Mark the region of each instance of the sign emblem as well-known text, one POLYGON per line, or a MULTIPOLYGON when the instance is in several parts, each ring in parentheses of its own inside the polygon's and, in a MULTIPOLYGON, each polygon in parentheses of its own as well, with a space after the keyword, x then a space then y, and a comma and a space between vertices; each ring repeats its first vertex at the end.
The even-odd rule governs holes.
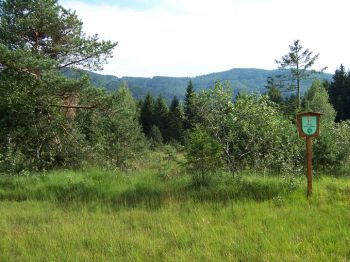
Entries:
POLYGON ((316 133, 317 129, 317 117, 315 116, 302 116, 301 119, 302 130, 305 134, 310 136, 316 133))

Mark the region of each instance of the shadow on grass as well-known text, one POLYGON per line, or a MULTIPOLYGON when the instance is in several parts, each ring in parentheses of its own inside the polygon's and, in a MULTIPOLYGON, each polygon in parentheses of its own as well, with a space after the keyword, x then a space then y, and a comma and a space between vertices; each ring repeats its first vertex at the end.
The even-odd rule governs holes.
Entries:
POLYGON ((132 208, 140 207, 150 209, 160 209, 168 200, 182 201, 205 202, 226 203, 230 201, 252 200, 257 201, 265 201, 275 197, 287 194, 295 189, 290 187, 290 183, 280 179, 265 179, 257 176, 247 177, 248 178, 240 177, 221 180, 213 181, 206 186, 200 186, 192 184, 189 180, 185 180, 175 185, 171 179, 165 183, 158 181, 154 181, 151 183, 145 183, 141 180, 122 188, 105 181, 100 185, 98 181, 88 180, 77 181, 68 183, 64 181, 61 183, 43 183, 36 186, 32 186, 25 183, 18 183, 7 180, 0 180, 0 200, 20 201, 29 200, 50 201, 54 202, 63 207, 71 204, 76 205, 94 203, 98 202, 102 205, 110 206, 115 209, 132 208))
POLYGON ((125 208, 129 208, 144 207, 148 209, 159 209, 163 204, 169 197, 169 192, 166 191, 159 188, 150 188, 141 184, 142 185, 138 185, 133 189, 129 189, 117 195, 111 197, 110 200, 111 206, 116 209, 125 208))

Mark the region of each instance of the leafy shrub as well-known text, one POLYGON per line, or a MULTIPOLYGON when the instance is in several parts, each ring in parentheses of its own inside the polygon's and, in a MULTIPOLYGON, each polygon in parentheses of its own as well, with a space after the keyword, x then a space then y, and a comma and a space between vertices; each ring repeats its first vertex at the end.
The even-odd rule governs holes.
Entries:
POLYGON ((321 135, 319 139, 315 142, 314 149, 314 161, 316 168, 321 169, 324 171, 332 171, 338 173, 338 174, 346 172, 350 170, 350 121, 343 121, 343 122, 322 126, 321 135))
POLYGON ((219 170, 222 165, 221 156, 222 152, 221 145, 207 133, 205 129, 195 128, 190 136, 188 140, 186 157, 188 162, 188 170, 191 172, 194 184, 197 185, 207 185, 209 181, 211 175, 215 172, 219 170))
POLYGON ((305 95, 304 99, 305 109, 307 111, 314 111, 322 113, 321 120, 321 134, 320 138, 314 140, 314 159, 315 169, 323 169, 323 171, 342 172, 350 169, 349 163, 350 155, 350 121, 337 123, 334 122, 336 113, 329 101, 329 96, 326 89, 322 86, 321 82, 317 80, 312 85, 305 95))
POLYGON ((195 102, 196 110, 200 120, 198 124, 220 147, 221 153, 220 155, 228 165, 231 171, 238 171, 247 168, 253 168, 258 170, 289 171, 295 170, 296 164, 300 163, 302 150, 301 142, 297 135, 292 123, 283 117, 271 102, 265 97, 260 97, 253 95, 239 95, 234 102, 232 88, 227 84, 222 84, 218 82, 213 88, 205 91, 199 95, 195 102))
POLYGON ((110 168, 126 168, 131 160, 135 159, 140 154, 147 145, 144 135, 142 134, 141 127, 138 121, 138 114, 136 104, 128 88, 124 86, 117 90, 114 94, 98 93, 95 91, 84 98, 88 101, 92 95, 99 95, 99 106, 96 110, 92 110, 88 112, 84 111, 79 112, 78 117, 79 129, 85 136, 87 152, 91 159, 90 160, 96 162, 103 163, 110 168))

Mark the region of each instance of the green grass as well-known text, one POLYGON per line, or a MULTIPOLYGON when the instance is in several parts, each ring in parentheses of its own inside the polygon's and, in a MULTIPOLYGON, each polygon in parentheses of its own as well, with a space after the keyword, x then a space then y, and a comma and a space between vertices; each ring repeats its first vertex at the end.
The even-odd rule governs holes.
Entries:
POLYGON ((303 177, 298 178, 245 174, 235 177, 225 174, 211 181, 210 186, 201 188, 193 187, 189 176, 182 175, 178 165, 164 160, 161 155, 156 155, 153 160, 141 167, 144 171, 123 172, 107 172, 96 169, 90 169, 83 171, 59 171, 28 176, 0 176, 0 261, 266 261, 350 261, 350 178, 316 177, 314 183, 314 193, 311 199, 306 199, 305 192, 306 182, 303 177))

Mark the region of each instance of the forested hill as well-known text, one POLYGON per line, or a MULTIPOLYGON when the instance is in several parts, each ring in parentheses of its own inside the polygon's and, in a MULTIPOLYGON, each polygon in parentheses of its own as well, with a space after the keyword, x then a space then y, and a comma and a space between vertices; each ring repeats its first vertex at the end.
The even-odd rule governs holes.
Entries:
MULTIPOLYGON (((149 91, 155 96, 161 94, 168 102, 176 95, 179 99, 183 99, 189 80, 191 80, 196 91, 202 90, 213 86, 216 81, 229 81, 234 88, 236 94, 238 91, 258 92, 262 93, 266 91, 265 87, 267 78, 273 76, 283 74, 282 70, 273 70, 236 68, 226 71, 208 74, 191 78, 189 77, 170 77, 156 76, 151 78, 137 77, 124 77, 120 78, 110 75, 103 75, 91 72, 86 72, 90 75, 91 82, 94 86, 106 88, 107 90, 112 91, 119 87, 125 81, 136 99, 143 98, 149 91)), ((304 93, 311 84, 312 80, 308 80, 302 82, 302 93, 304 93)), ((331 80, 332 76, 333 75, 324 73, 316 76, 317 78, 331 80)))

